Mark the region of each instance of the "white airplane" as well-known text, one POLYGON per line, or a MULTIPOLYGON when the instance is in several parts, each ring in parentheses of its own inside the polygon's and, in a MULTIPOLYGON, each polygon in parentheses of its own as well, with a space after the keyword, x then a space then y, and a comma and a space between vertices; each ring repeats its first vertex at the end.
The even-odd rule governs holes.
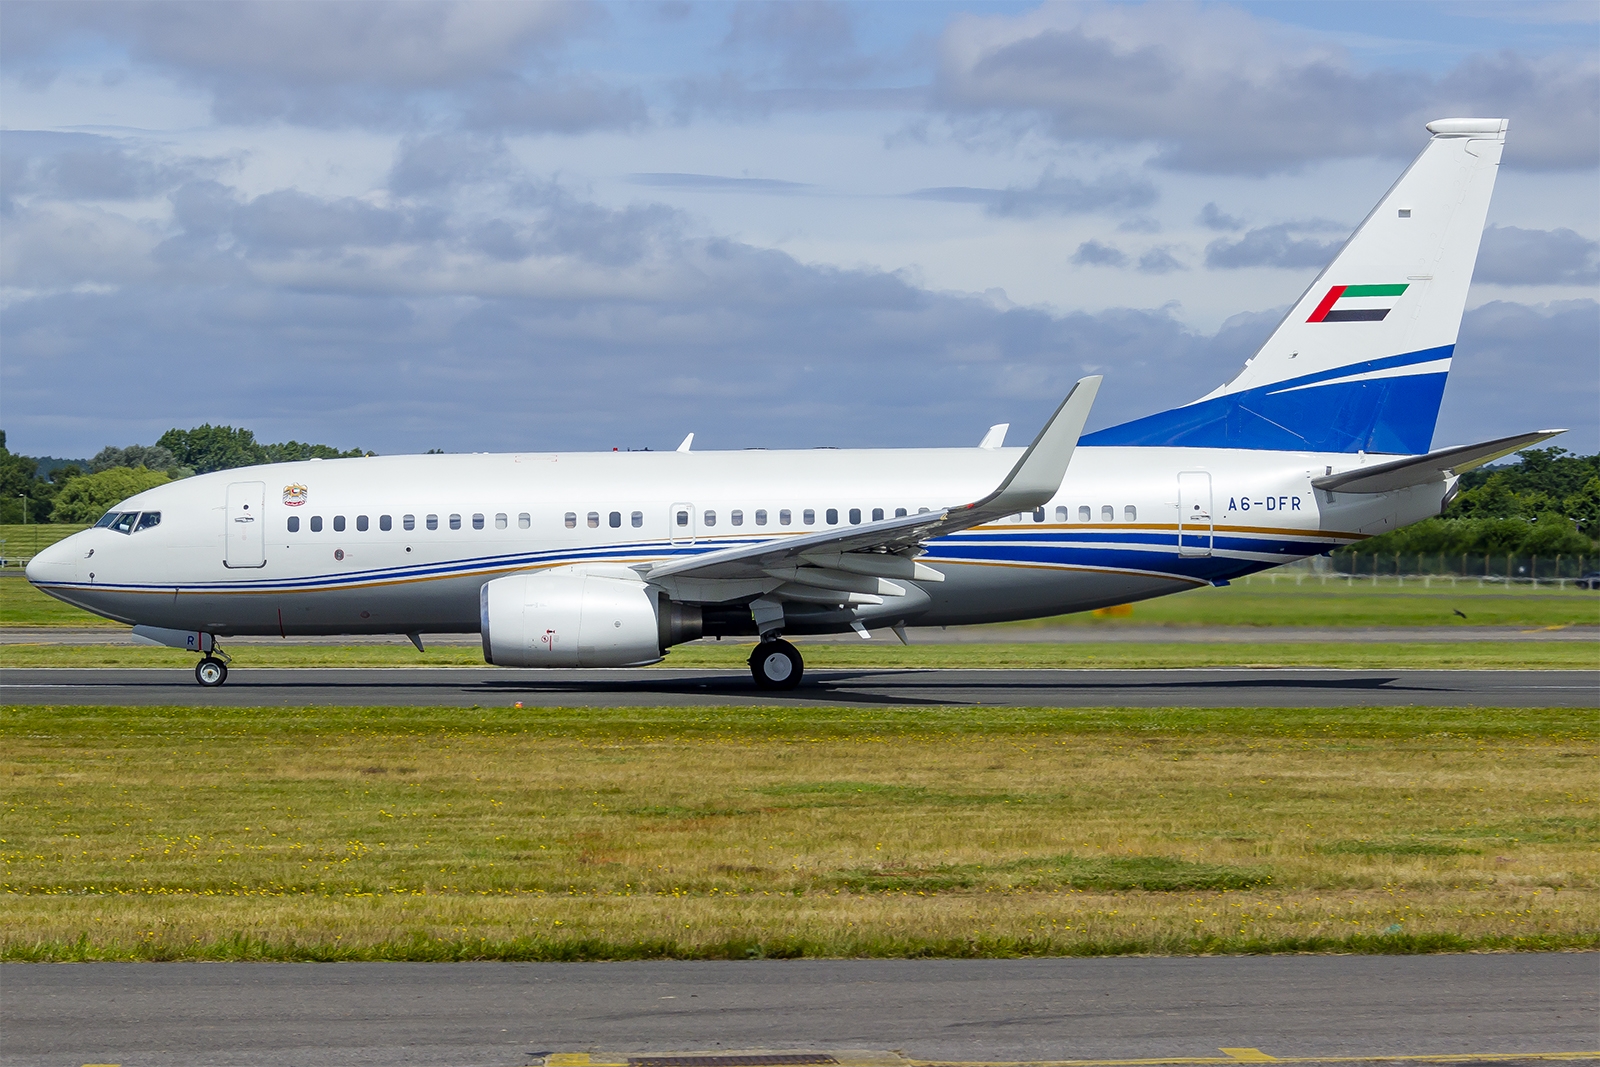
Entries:
POLYGON ((157 487, 122 501, 96 525, 38 554, 26 569, 29 580, 52 596, 133 627, 141 640, 195 650, 200 685, 221 685, 228 671, 218 639, 239 635, 408 634, 480 632, 487 662, 519 667, 612 667, 658 662, 672 645, 710 635, 757 637, 749 665, 760 688, 792 688, 802 679, 802 656, 782 635, 846 632, 1018 620, 1126 603, 1227 580, 1344 546, 1439 513, 1452 497, 1461 472, 1562 432, 1553 430, 1429 451, 1508 124, 1504 119, 1435 120, 1426 146, 1234 380, 1193 403, 1083 435, 1100 377, 1082 378, 1027 449, 1001 447, 1006 426, 995 426, 977 448, 692 452, 688 438, 677 451, 394 456, 279 464, 221 471, 157 487))

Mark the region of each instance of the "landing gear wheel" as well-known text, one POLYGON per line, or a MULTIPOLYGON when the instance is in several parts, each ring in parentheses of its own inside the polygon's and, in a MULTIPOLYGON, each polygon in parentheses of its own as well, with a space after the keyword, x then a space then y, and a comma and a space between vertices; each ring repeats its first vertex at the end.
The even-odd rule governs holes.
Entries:
POLYGON ((799 685, 803 674, 803 661, 799 652, 788 642, 781 640, 759 642, 751 655, 749 663, 756 686, 762 689, 793 689, 799 685))
POLYGON ((214 687, 221 686, 225 681, 228 673, 226 665, 220 660, 209 656, 200 661, 195 668, 196 681, 203 687, 214 687))

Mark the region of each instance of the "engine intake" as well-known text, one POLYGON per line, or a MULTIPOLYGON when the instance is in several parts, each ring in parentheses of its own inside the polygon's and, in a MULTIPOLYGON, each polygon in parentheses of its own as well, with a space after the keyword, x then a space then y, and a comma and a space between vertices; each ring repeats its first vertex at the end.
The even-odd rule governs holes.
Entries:
POLYGON ((609 667, 641 665, 659 661, 669 645, 701 636, 700 609, 670 602, 640 581, 568 571, 510 575, 486 583, 480 590, 481 633, 485 660, 492 665, 524 667, 609 667))

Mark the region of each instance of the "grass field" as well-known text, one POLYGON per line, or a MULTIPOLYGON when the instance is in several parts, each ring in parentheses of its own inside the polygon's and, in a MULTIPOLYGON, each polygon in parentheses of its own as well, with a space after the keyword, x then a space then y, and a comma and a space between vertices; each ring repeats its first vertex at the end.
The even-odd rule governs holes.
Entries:
MULTIPOLYGON (((1588 669, 1600 668, 1600 641, 1425 642, 1117 643, 1007 643, 914 645, 801 643, 808 669, 851 668, 1078 668, 1309 667, 1376 669, 1588 669)), ((236 667, 484 667, 481 646, 435 646, 420 654, 402 639, 398 644, 357 646, 273 644, 224 644, 236 667)), ((193 667, 197 655, 176 650, 135 645, 0 644, 0 667, 193 667)), ((688 644, 674 648, 659 667, 745 669, 751 645, 748 641, 688 644)))
POLYGON ((0 524, 0 556, 9 560, 25 560, 32 557, 38 550, 53 544, 71 534, 88 528, 87 524, 0 524))
POLYGON ((7 959, 540 959, 797 956, 958 956, 1050 954, 1600 948, 1600 729, 1591 711, 1550 709, 891 709, 661 708, 597 710, 38 708, 0 708, 5 813, 0 956, 7 959))

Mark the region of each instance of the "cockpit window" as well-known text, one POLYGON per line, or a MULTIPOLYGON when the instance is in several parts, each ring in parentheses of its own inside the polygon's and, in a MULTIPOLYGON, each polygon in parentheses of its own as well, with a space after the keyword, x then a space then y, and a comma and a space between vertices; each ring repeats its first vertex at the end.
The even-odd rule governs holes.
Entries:
POLYGON ((138 517, 138 512, 129 512, 118 515, 115 521, 111 524, 109 528, 117 532, 127 534, 132 531, 135 521, 138 517))
POLYGON ((135 530, 144 530, 159 525, 161 518, 161 512, 143 512, 140 516, 135 530))
POLYGON ((105 514, 95 525, 96 528, 103 528, 111 526, 119 517, 120 513, 113 511, 105 514))

